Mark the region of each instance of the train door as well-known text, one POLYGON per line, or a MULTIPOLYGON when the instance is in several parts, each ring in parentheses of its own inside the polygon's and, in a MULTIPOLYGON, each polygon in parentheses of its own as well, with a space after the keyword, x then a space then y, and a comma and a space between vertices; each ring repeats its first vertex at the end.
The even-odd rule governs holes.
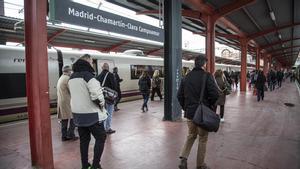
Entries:
POLYGON ((99 75, 102 71, 102 67, 104 63, 108 63, 109 67, 109 71, 112 72, 112 71, 115 66, 115 64, 113 60, 105 59, 98 59, 97 62, 98 73, 99 75))

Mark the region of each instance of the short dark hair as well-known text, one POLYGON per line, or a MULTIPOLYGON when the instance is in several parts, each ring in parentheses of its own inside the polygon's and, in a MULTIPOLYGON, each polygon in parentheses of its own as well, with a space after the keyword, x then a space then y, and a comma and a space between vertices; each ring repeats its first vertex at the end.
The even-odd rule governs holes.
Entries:
POLYGON ((88 54, 84 54, 84 55, 79 58, 81 59, 85 59, 83 60, 87 59, 90 59, 91 57, 92 56, 88 54))
POLYGON ((205 55, 198 55, 195 59, 195 67, 202 68, 200 67, 204 66, 207 61, 207 59, 205 55))

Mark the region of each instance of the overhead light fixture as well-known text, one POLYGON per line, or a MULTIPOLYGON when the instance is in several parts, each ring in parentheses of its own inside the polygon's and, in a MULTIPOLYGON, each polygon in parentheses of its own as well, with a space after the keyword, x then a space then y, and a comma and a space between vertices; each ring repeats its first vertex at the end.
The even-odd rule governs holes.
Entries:
POLYGON ((283 45, 282 43, 282 47, 285 47, 284 43, 283 45))
POLYGON ((271 11, 270 14, 271 19, 274 21, 276 20, 275 15, 273 11, 271 11))
POLYGON ((91 40, 84 40, 84 42, 91 43, 95 43, 95 41, 91 40))
POLYGON ((279 39, 283 38, 282 37, 281 34, 278 35, 279 39))

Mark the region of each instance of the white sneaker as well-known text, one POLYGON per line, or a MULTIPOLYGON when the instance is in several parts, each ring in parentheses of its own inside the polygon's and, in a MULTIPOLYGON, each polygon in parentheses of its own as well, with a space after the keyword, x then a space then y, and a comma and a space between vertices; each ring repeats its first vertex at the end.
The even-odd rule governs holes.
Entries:
POLYGON ((225 121, 224 118, 220 118, 222 119, 219 121, 224 122, 225 121))

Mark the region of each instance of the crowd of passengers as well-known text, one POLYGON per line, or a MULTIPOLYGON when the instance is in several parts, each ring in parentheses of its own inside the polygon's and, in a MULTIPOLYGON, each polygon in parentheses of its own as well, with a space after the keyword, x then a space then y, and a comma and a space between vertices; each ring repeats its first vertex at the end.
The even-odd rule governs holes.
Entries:
MULTIPOLYGON (((121 99, 120 83, 123 81, 118 74, 118 67, 113 68, 113 72, 109 72, 109 64, 105 62, 102 66, 102 72, 96 76, 93 66, 93 62, 92 58, 89 54, 85 54, 78 59, 72 66, 67 65, 62 68, 62 74, 57 83, 57 114, 61 124, 61 141, 74 141, 79 139, 75 134, 75 127, 78 127, 78 130, 80 142, 80 149, 82 169, 101 169, 100 160, 102 155, 107 134, 114 134, 116 131, 112 129, 112 122, 113 112, 119 110, 118 105, 121 99), (94 158, 91 164, 88 161, 88 150, 92 134, 95 139, 94 152, 94 158), (105 92, 112 91, 117 97, 113 99, 107 99, 105 92)), ((155 70, 151 81, 151 79, 147 71, 144 70, 138 82, 140 92, 143 97, 144 101, 141 108, 142 112, 148 111, 148 106, 147 104, 152 90, 151 99, 153 102, 156 92, 161 101, 163 99, 161 94, 162 82, 159 76, 159 71, 155 70)))
MULTIPOLYGON (((85 54, 78 59, 72 66, 63 66, 63 74, 59 79, 57 85, 57 91, 58 101, 57 110, 61 125, 62 141, 73 141, 78 139, 74 132, 75 126, 78 128, 82 169, 101 169, 100 160, 102 155, 107 134, 112 134, 116 132, 112 127, 112 118, 113 112, 119 110, 118 105, 121 99, 120 83, 123 81, 118 74, 118 67, 113 68, 113 72, 109 72, 109 64, 105 62, 102 66, 102 72, 96 77, 91 55, 85 54), (88 152, 91 135, 95 138, 94 153, 94 157, 91 164, 88 160, 88 152), (105 88, 117 92, 117 97, 113 100, 108 100, 105 93, 105 88)), ((195 67, 191 70, 187 69, 184 73, 177 95, 178 100, 184 112, 184 116, 187 120, 188 131, 186 140, 179 155, 180 160, 179 169, 187 169, 187 160, 194 142, 198 135, 197 165, 197 169, 207 169, 209 168, 204 162, 206 147, 208 136, 208 131, 194 124, 192 121, 199 103, 200 91, 204 87, 203 103, 216 113, 218 105, 220 110, 220 121, 224 123, 224 115, 226 96, 230 94, 233 88, 238 88, 240 73, 217 70, 213 75, 205 71, 207 59, 203 56, 199 56, 195 58, 195 67)), ((275 89, 275 86, 281 87, 281 81, 290 76, 292 82, 294 74, 288 73, 285 74, 281 71, 270 70, 266 78, 261 70, 248 72, 247 77, 249 81, 249 87, 254 86, 257 90, 257 100, 264 99, 265 82, 268 82, 268 87, 271 91, 275 89)), ((159 75, 159 71, 155 70, 151 78, 147 70, 143 70, 138 82, 139 90, 143 97, 143 101, 141 109, 144 112, 148 111, 148 102, 151 92, 151 100, 153 100, 156 92, 161 101, 163 98, 161 93, 162 89, 162 81, 159 75)))

